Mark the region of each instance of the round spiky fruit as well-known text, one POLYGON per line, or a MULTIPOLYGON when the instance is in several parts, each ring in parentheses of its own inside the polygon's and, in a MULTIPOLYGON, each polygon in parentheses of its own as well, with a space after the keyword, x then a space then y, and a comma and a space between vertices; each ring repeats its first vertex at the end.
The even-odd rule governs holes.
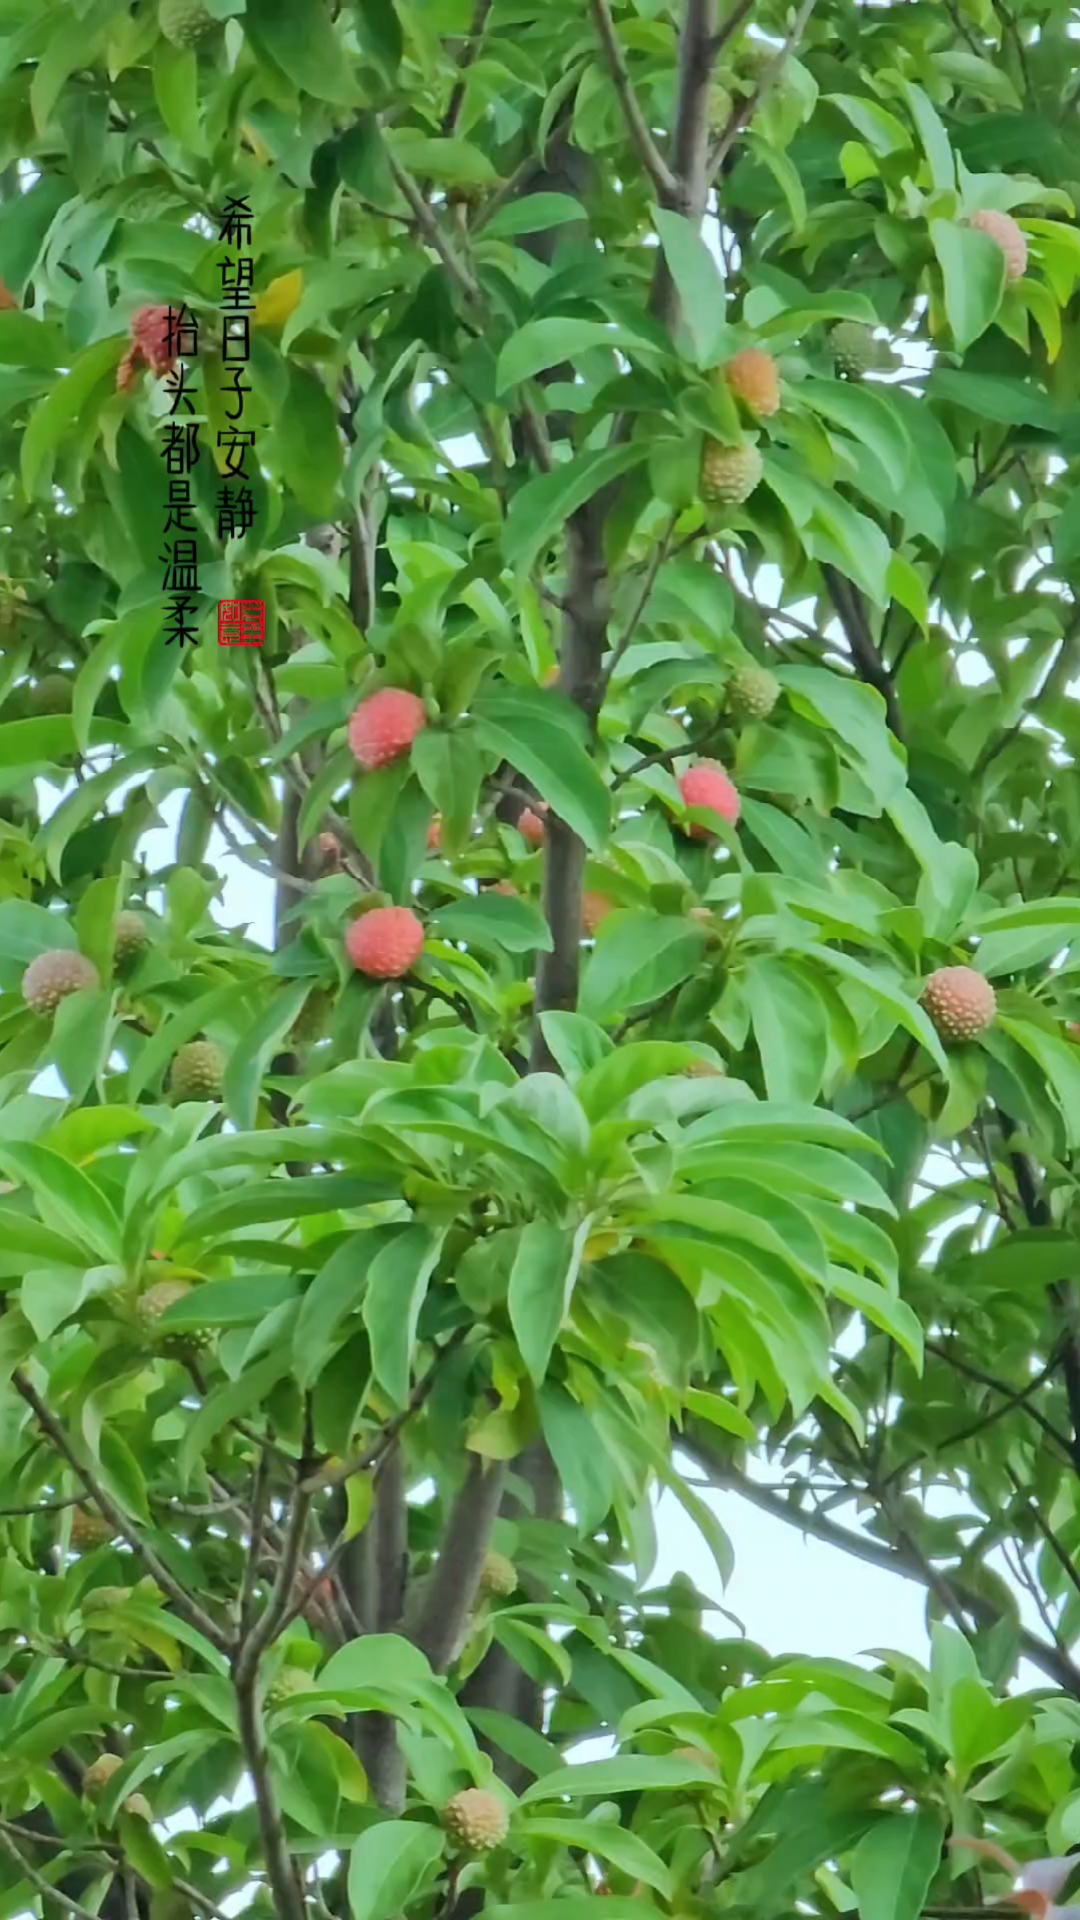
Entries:
POLYGON ((699 486, 702 501, 708 504, 740 505, 750 498, 763 476, 763 461, 759 449, 751 443, 729 446, 708 437, 703 446, 699 486))
POLYGON ((969 219, 970 227, 986 235, 998 245, 1004 257, 1007 282, 1014 283, 1023 277, 1027 269, 1028 251, 1026 237, 1012 215, 995 209, 981 209, 974 212, 969 219))
POLYGON ((586 891, 582 899, 582 925, 584 934, 590 938, 594 936, 601 923, 615 908, 615 903, 605 895, 594 891, 586 891))
POLYGON ((507 1807, 498 1796, 483 1789, 467 1788, 454 1795, 444 1808, 443 1819, 447 1832, 462 1845, 475 1852, 489 1851, 499 1846, 506 1837, 510 1825, 507 1807))
POLYGON ((30 714, 34 717, 42 717, 62 715, 71 712, 73 696, 73 683, 65 674, 53 673, 42 676, 30 691, 28 705, 30 714))
POLYGON ((334 997, 326 988, 316 987, 310 993, 288 1034, 288 1044, 300 1047, 312 1045, 322 1039, 325 1035, 334 1004, 334 997))
MULTIPOLYGON (((724 769, 714 762, 702 762, 683 773, 679 780, 679 788, 684 803, 688 808, 705 809, 717 814, 730 825, 736 825, 741 811, 741 802, 737 789, 724 769)), ((707 828, 695 823, 687 829, 690 839, 706 840, 712 837, 707 828)))
POLYGON ((311 1676, 305 1669, 293 1666, 286 1666, 277 1673, 267 1689, 265 1699, 267 1707, 276 1708, 285 1704, 287 1700, 312 1689, 313 1683, 311 1676))
POLYGON ((127 1815, 137 1817, 150 1824, 153 1819, 153 1811, 147 1799, 142 1793, 136 1792, 126 1798, 123 1804, 123 1810, 127 1815))
POLYGON ((776 363, 768 351, 751 346, 737 354, 722 370, 724 380, 731 392, 759 417, 767 417, 777 412, 781 403, 780 381, 776 363))
POLYGON ((350 958, 359 972, 376 979, 395 979, 406 975, 419 959, 424 947, 424 930, 421 921, 408 908, 391 906, 372 910, 352 922, 346 936, 346 946, 350 958))
POLYGON ((92 1800, 97 1798, 103 1793, 109 1782, 125 1762, 120 1756, 110 1753, 104 1753, 90 1764, 85 1770, 82 1783, 85 1796, 92 1800))
POLYGON ((753 721, 767 718, 774 708, 781 692, 780 682, 767 668, 751 665, 738 669, 728 683, 727 706, 736 719, 753 721))
POLYGON ((482 1594, 504 1598, 508 1597, 516 1591, 519 1584, 517 1570, 512 1561, 502 1554, 490 1549, 485 1555, 480 1580, 480 1590, 482 1594))
POLYGON ((213 1336, 209 1329, 194 1329, 161 1334, 159 1324, 166 1311, 191 1294, 192 1288, 187 1282, 166 1280, 157 1283, 140 1296, 135 1305, 136 1320, 148 1343, 164 1353, 182 1354, 186 1352, 204 1350, 212 1344, 213 1336))
POLYGON ((871 329, 861 323, 853 321, 840 321, 829 332, 829 343, 837 372, 851 380, 859 380, 878 363, 878 348, 871 329))
POLYGON ((177 1105, 193 1101, 221 1101, 226 1061, 219 1048, 211 1042, 201 1040, 191 1042, 181 1047, 174 1057, 170 1073, 170 1089, 173 1103, 177 1105))
POLYGON ((79 952, 61 949, 39 954, 27 967, 22 980, 23 999, 35 1014, 48 1016, 54 1013, 61 1000, 77 991, 98 988, 99 976, 91 961, 79 952))
POLYGON ((214 29, 217 23, 201 0, 159 0, 158 22, 161 33, 172 45, 185 49, 197 47, 214 29))
POLYGON ((996 1013, 996 996, 992 985, 982 974, 967 966, 954 966, 939 969, 930 975, 923 990, 922 1003, 940 1037, 947 1041, 966 1041, 975 1039, 993 1024, 996 1013))
POLYGON ((517 819, 517 829, 530 847, 539 848, 544 844, 546 831, 543 814, 547 809, 539 804, 537 809, 526 806, 517 819))
POLYGON ((364 771, 374 771, 406 755, 418 733, 428 724, 424 704, 418 696, 405 690, 391 687, 376 692, 360 703, 351 716, 348 729, 349 747, 364 771))
POLYGON ((114 957, 117 965, 123 965, 132 960, 150 944, 149 928, 141 915, 131 910, 123 910, 117 916, 114 935, 114 957))
POLYGON ((105 1517, 78 1507, 73 1514, 70 1535, 70 1546, 80 1551, 91 1551, 100 1546, 108 1544, 115 1536, 115 1529, 105 1517))

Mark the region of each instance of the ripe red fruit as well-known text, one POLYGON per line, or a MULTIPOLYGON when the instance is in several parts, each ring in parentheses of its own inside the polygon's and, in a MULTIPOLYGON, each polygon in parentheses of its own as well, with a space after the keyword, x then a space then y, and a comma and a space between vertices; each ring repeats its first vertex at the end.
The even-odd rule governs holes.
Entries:
MULTIPOLYGON (((741 803, 737 789, 724 769, 715 762, 702 762, 684 772, 679 779, 680 792, 685 805, 691 808, 707 809, 717 814, 730 825, 734 826, 740 817, 741 803)), ((687 828, 688 837, 697 840, 708 840, 711 836, 706 827, 695 824, 687 828)))
POLYGON ((922 1003, 942 1040, 973 1040, 993 1024, 996 1012, 996 996, 992 985, 982 974, 967 965, 940 968, 930 975, 923 990, 922 1003))
POLYGON ((547 809, 541 804, 540 813, 531 807, 526 807, 518 818, 517 827, 522 836, 531 847, 537 848, 543 845, 545 837, 545 826, 541 813, 547 809))
POLYGON ((351 716, 348 729, 349 745, 356 759, 366 771, 376 770, 393 762, 408 752, 415 738, 426 725, 426 715, 423 701, 414 693, 391 687, 382 689, 360 703, 351 716))
POLYGON ((173 311, 168 305, 148 305, 138 310, 131 321, 130 335, 131 343, 118 369, 116 386, 121 391, 128 391, 134 383, 141 366, 146 365, 156 377, 168 372, 176 365, 175 343, 170 341, 170 316, 173 311))
POLYGON ((1027 242, 1024 233, 1011 215, 995 209, 979 209, 970 216, 969 225, 994 240, 1001 250, 1005 260, 1007 282, 1014 283, 1023 277, 1026 271, 1028 256, 1027 242))
POLYGON ((357 970, 371 978, 384 979, 399 978, 408 973, 423 951, 425 937, 422 923, 409 909, 401 907, 375 908, 352 922, 346 936, 347 952, 357 970))

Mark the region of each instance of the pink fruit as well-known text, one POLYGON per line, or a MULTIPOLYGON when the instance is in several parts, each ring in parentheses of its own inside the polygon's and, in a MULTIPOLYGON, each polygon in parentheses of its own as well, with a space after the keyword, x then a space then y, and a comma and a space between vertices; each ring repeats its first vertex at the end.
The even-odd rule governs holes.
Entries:
MULTIPOLYGON (((737 789, 724 769, 715 762, 702 762, 684 772, 679 780, 680 793, 686 807, 711 810, 731 826, 735 825, 740 817, 741 803, 737 789)), ((689 837, 698 840, 705 840, 711 837, 708 828, 694 824, 687 829, 689 837)))
POLYGON ((426 715, 423 702, 415 695, 400 688, 384 688, 360 703, 351 716, 348 729, 349 745, 356 759, 366 771, 374 771, 393 762, 408 752, 416 736, 426 725, 426 715))
POLYGON ((357 970, 371 978, 382 979, 399 978, 408 973, 422 953, 425 939, 422 923, 409 909, 402 907, 375 908, 350 924, 346 937, 346 945, 349 956, 357 970))
POLYGON ((545 837, 545 826, 541 815, 531 807, 526 807, 518 818, 517 827, 522 836, 531 847, 537 848, 543 845, 545 837))
POLYGON ((1011 284, 1022 278, 1026 271, 1028 255, 1027 241, 1023 232, 1011 215, 995 209, 979 209, 970 216, 969 225, 995 241, 1004 255, 1007 279, 1011 284))
POLYGON ((923 990, 922 1003, 942 1040, 973 1040, 992 1025, 996 1015, 996 997, 992 985, 982 974, 966 965, 941 968, 930 975, 923 990))
POLYGON ((582 899, 582 926, 586 937, 592 937, 601 923, 614 908, 615 904, 610 898, 598 892, 586 892, 582 899))

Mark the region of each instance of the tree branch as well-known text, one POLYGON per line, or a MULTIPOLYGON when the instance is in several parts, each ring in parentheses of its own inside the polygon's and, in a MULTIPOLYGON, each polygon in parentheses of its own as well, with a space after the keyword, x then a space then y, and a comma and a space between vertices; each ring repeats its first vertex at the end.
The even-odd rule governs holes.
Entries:
POLYGON ((897 739, 903 741, 902 719, 891 677, 874 642, 862 595, 834 566, 824 564, 821 571, 844 632, 858 676, 882 695, 885 704, 887 724, 897 739))
POLYGON ((272 1781, 260 1706, 257 1697, 257 1667, 242 1679, 234 1678, 240 1739, 253 1787, 264 1854, 267 1877, 279 1920, 307 1920, 306 1905, 301 1882, 288 1848, 284 1827, 272 1781))
POLYGON ((99 1510, 142 1561, 149 1572, 172 1601, 179 1615, 220 1651, 228 1651, 230 1644, 229 1636, 191 1596, 132 1525, 76 1453, 65 1431, 46 1406, 23 1371, 16 1367, 11 1376, 15 1388, 31 1409, 40 1427, 74 1472, 99 1510))
POLYGON ((815 4, 815 0, 804 0, 795 20, 775 58, 766 68, 753 92, 732 114, 708 160, 706 177, 710 181, 716 179, 729 153, 742 132, 748 127, 761 104, 777 80, 789 55, 801 39, 815 4))
POLYGON ((410 1638, 425 1653, 435 1673, 444 1673, 453 1661, 477 1593, 491 1529, 498 1512, 505 1476, 505 1462, 490 1462, 481 1455, 472 1454, 466 1472, 466 1476, 449 1517, 439 1555, 410 1638))
MULTIPOLYGON (((926 1587, 928 1583, 926 1564, 909 1551, 877 1542, 818 1513, 797 1508, 778 1491, 749 1480, 728 1462, 720 1459, 692 1432, 678 1435, 678 1446, 691 1455, 715 1487, 736 1493, 767 1514, 858 1559, 926 1587)), ((1080 1699, 1080 1670, 1069 1657, 1048 1645, 1026 1627, 1017 1627, 1019 1647, 1024 1657, 1073 1696, 1080 1699)), ((950 1576, 950 1589, 962 1607, 979 1624, 990 1628, 1001 1618, 1000 1610, 987 1598, 950 1576)))
MULTIPOLYGON (((349 1583, 349 1599, 357 1591, 358 1609, 367 1631, 384 1633, 398 1630, 404 1610, 408 1548, 406 1489, 401 1441, 396 1441, 388 1451, 376 1485, 373 1514, 363 1532, 349 1547, 355 1550, 357 1584, 349 1583)), ((400 1813, 405 1803, 405 1771, 398 1741, 396 1719, 388 1713, 366 1713, 355 1716, 354 1745, 369 1779, 377 1803, 387 1812, 400 1813)), ((343 1561, 342 1576, 346 1573, 347 1561, 343 1561)))
POLYGON ((593 16, 631 140, 662 204, 669 207, 678 206, 680 199, 680 182, 661 154, 644 119, 623 54, 607 0, 592 0, 593 16))

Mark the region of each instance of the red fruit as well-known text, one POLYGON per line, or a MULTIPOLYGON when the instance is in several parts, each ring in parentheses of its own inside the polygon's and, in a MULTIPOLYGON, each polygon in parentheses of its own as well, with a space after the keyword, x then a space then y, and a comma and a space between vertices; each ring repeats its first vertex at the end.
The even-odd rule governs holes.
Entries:
POLYGON ((615 904, 609 897, 597 892, 586 892, 582 899, 582 926, 586 937, 592 937, 603 920, 614 910, 615 904))
POLYGON ((531 807, 526 807, 518 818, 517 827, 522 836, 531 847, 537 848, 543 845, 545 837, 545 826, 541 815, 531 807))
POLYGON ((922 1003, 942 1040, 973 1040, 993 1024, 996 1012, 996 996, 992 985, 982 974, 967 965, 940 968, 930 975, 923 990, 922 1003))
POLYGON ((356 969, 371 978, 384 979, 399 978, 408 973, 423 951, 425 937, 422 923, 409 909, 401 907, 376 908, 352 922, 346 936, 346 947, 356 969))
POLYGON ((426 725, 425 706, 417 695, 402 689, 391 687, 378 691, 360 703, 351 716, 348 729, 349 746, 358 762, 367 771, 376 770, 393 762, 408 752, 415 738, 426 725))
POLYGON ((979 209, 970 216, 969 225, 995 241, 1001 250, 1005 260, 1007 282, 1013 283, 1022 278, 1026 271, 1028 255, 1027 241, 1023 232, 1011 215, 995 209, 979 209))
POLYGON ((156 377, 168 372, 176 365, 175 343, 170 340, 170 318, 175 310, 166 305, 149 305, 138 310, 132 320, 130 331, 131 344, 118 369, 117 388, 122 391, 130 390, 141 366, 145 364, 156 377))
MULTIPOLYGON (((705 809, 714 812, 730 825, 734 826, 740 817, 741 803, 737 789, 723 768, 714 762, 702 762, 683 773, 679 780, 680 793, 686 807, 705 809)), ((688 837, 698 840, 705 840, 711 837, 708 828, 694 824, 687 829, 688 837)))

